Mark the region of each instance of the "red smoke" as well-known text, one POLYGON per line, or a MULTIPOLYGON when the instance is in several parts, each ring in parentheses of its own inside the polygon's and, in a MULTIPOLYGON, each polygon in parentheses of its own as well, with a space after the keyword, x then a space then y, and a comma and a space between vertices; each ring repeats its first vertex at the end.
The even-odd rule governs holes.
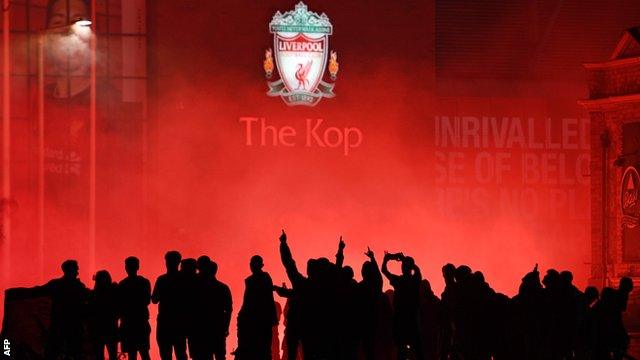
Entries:
MULTIPOLYGON (((538 182, 529 186, 544 203, 554 196, 569 196, 554 211, 531 214, 526 198, 518 197, 509 206, 497 195, 501 190, 521 193, 525 187, 517 164, 498 182, 480 183, 472 166, 465 166, 453 180, 438 182, 438 154, 462 153, 469 160, 481 153, 523 155, 523 149, 439 148, 435 140, 436 116, 481 116, 532 118, 536 120, 586 117, 575 101, 582 95, 578 90, 552 96, 533 89, 512 92, 511 97, 467 96, 480 80, 472 79, 457 88, 459 96, 440 94, 437 87, 435 45, 435 3, 424 2, 414 5, 395 2, 350 1, 326 3, 308 2, 310 10, 327 13, 335 29, 328 46, 337 52, 340 66, 333 99, 324 99, 315 107, 288 107, 280 98, 267 96, 268 86, 262 68, 263 52, 274 44, 267 25, 275 11, 291 9, 293 1, 186 2, 149 3, 149 70, 149 121, 142 130, 148 136, 144 148, 144 172, 133 166, 118 166, 119 158, 111 157, 97 169, 115 184, 144 180, 144 194, 125 189, 113 197, 109 187, 99 188, 98 221, 104 230, 98 237, 97 269, 106 268, 118 280, 124 277, 124 258, 132 254, 141 257, 141 274, 153 280, 164 271, 163 254, 169 250, 179 250, 186 258, 206 254, 219 264, 218 277, 232 288, 235 312, 241 305, 244 277, 249 275, 249 258, 256 253, 262 255, 275 284, 287 280, 277 254, 279 230, 286 229, 295 259, 301 267, 309 257, 334 257, 340 234, 346 239, 346 264, 353 266, 357 276, 368 245, 381 260, 384 250, 412 255, 438 294, 442 289, 440 269, 445 263, 466 264, 484 272, 487 281, 497 290, 513 296, 522 276, 538 262, 541 268, 573 269, 578 285, 583 288, 589 275, 590 245, 588 212, 571 215, 570 206, 589 209, 589 189, 586 183, 563 185, 560 193, 552 182, 538 182), (308 121, 324 120, 319 128, 355 129, 362 135, 359 146, 351 148, 323 146, 317 141, 307 142, 308 121), (249 147, 243 117, 264 118, 265 124, 274 128, 265 133, 265 146, 256 127, 249 147), (138 201, 143 204, 135 217, 116 222, 119 211, 138 201), (272 131, 292 127, 297 134, 274 144, 272 131), (479 188, 487 194, 477 197, 479 188)), ((80 235, 50 252, 45 279, 60 275, 56 266, 67 257, 79 256, 81 277, 86 285, 93 285, 82 250, 73 255, 68 250, 76 244, 85 245, 86 238, 80 235)), ((12 285, 34 285, 38 280, 33 270, 24 276, 21 269, 33 259, 33 241, 16 245, 12 285)), ((15 213, 24 239, 30 239, 29 218, 20 218, 22 211, 15 213)), ((119 134, 103 132, 106 146, 120 141, 119 134)), ((572 164, 585 150, 550 152, 565 153, 572 164)), ((511 81, 502 79, 495 87, 502 94, 511 81)), ((24 208, 35 205, 27 193, 24 208)), ((326 138, 337 142, 338 131, 326 138)), ((582 88, 576 80, 569 89, 582 88)), ((236 342, 232 335, 229 348, 236 342)))

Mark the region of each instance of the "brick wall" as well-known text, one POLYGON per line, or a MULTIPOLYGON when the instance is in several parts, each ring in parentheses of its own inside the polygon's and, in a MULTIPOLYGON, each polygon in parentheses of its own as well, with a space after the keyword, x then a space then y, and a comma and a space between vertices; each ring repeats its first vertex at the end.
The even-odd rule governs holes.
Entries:
POLYGON ((587 80, 589 84, 589 93, 591 99, 595 99, 629 94, 640 93, 640 63, 629 60, 625 60, 617 65, 612 67, 592 69, 587 73, 587 80))

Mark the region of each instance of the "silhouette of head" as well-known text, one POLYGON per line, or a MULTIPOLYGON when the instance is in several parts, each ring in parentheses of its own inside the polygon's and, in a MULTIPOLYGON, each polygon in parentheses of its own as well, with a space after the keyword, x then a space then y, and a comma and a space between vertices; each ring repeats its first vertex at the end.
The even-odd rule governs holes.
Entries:
POLYGON ((251 257, 250 262, 250 266, 251 272, 255 274, 261 272, 263 267, 264 266, 262 257, 258 255, 255 255, 251 257))
POLYGON ((475 282, 479 284, 483 284, 486 282, 485 279, 484 274, 480 271, 475 271, 473 274, 473 278, 475 282))
POLYGON ((168 272, 173 272, 178 271, 179 266, 182 258, 181 254, 177 251, 173 250, 167 252, 164 257, 165 261, 166 268, 168 272))
POLYGON ((565 270, 561 272, 560 271, 559 278, 562 285, 567 286, 572 285, 573 279, 573 275, 571 271, 565 270))
POLYGON ((140 263, 138 258, 133 256, 132 256, 125 258, 125 269, 126 271, 129 276, 133 276, 137 275, 137 273, 140 267, 140 263))
POLYGON ((352 267, 348 266, 344 266, 341 270, 341 273, 345 281, 346 280, 353 280, 354 278, 354 272, 352 267))
POLYGON ((413 258, 408 256, 406 256, 402 258, 401 269, 403 275, 411 275, 413 269, 415 265, 415 262, 413 258))
POLYGON ((315 259, 309 259, 307 262, 307 276, 310 278, 317 278, 318 274, 318 261, 315 259))
POLYGON ((616 299, 616 293, 614 289, 609 287, 606 287, 602 289, 602 290, 600 298, 600 303, 603 307, 608 308, 614 306, 615 306, 616 299))
POLYGON ((456 268, 454 264, 448 263, 442 267, 442 271, 443 277, 445 281, 445 284, 451 284, 455 282, 455 274, 456 268))
POLYGON ((546 274, 543 279, 542 282, 547 289, 557 288, 558 285, 560 280, 560 275, 557 270, 553 269, 548 269, 550 270, 547 270, 546 274))
POLYGON ((65 278, 76 279, 79 273, 79 268, 78 264, 76 260, 70 260, 72 259, 68 260, 67 260, 62 263, 61 268, 63 272, 65 278))
POLYGON ((619 290, 626 293, 630 293, 633 289, 633 282, 631 278, 627 277, 622 277, 620 280, 619 286, 619 290))
POLYGON ((210 267, 211 261, 211 260, 208 256, 204 255, 200 256, 197 260, 197 268, 200 273, 204 273, 209 274, 211 269, 210 267))
POLYGON ((213 261, 210 262, 210 268, 211 274, 214 278, 217 275, 218 267, 217 263, 213 261))
POLYGON ((318 273, 321 277, 322 276, 326 275, 330 270, 333 264, 326 258, 324 257, 319 257, 316 262, 318 267, 318 273))
POLYGON ((532 293, 536 292, 542 288, 542 284, 541 286, 539 273, 536 268, 535 270, 528 273, 523 277, 522 282, 519 289, 519 294, 523 295, 532 293))
POLYGON ((365 261, 362 266, 361 269, 361 275, 363 279, 371 279, 375 277, 377 272, 377 266, 373 263, 370 261, 365 261))
POLYGON ((94 288, 96 290, 105 288, 111 285, 112 283, 112 279, 110 273, 106 270, 101 270, 95 273, 94 279, 95 283, 94 288))
POLYGON ((181 265, 180 269, 183 274, 190 275, 195 275, 197 270, 197 263, 196 259, 192 258, 186 258, 181 261, 181 265))
POLYGON ((471 276, 472 272, 471 268, 465 265, 461 265, 456 268, 455 275, 456 282, 464 282, 468 280, 469 280, 470 276, 471 276))
POLYGON ((585 290, 584 295, 585 300, 588 306, 589 305, 593 304, 597 299, 598 301, 599 294, 598 290, 596 287, 592 286, 588 286, 585 290))
POLYGON ((432 297, 434 294, 429 281, 426 279, 422 279, 420 282, 420 295, 424 297, 432 297))

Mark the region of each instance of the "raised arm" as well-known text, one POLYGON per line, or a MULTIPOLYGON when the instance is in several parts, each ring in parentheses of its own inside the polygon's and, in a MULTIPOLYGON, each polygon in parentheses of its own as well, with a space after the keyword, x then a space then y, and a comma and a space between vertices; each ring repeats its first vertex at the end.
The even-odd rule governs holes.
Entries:
POLYGON ((393 281, 400 277, 399 276, 391 273, 388 269, 387 266, 389 260, 395 260, 398 258, 398 254, 392 254, 385 252, 385 255, 383 259, 382 267, 381 271, 389 281, 393 281))
POLYGON ((273 289, 280 297, 289 298, 293 296, 293 289, 287 288, 285 283, 284 282, 282 286, 273 285, 273 289))
POLYGON ((286 271, 288 277, 293 286, 296 286, 297 283, 304 280, 304 276, 298 271, 296 264, 292 256, 291 251, 287 243, 287 236, 283 229, 279 238, 280 242, 280 251, 281 261, 286 271))
POLYGON ((344 259, 344 252, 345 244, 342 238, 342 236, 340 236, 338 250, 336 254, 336 266, 340 268, 343 267, 344 259))
POLYGON ((46 285, 38 286, 30 288, 10 288, 5 291, 5 298, 7 301, 18 300, 30 299, 38 297, 50 296, 51 292, 51 287, 49 287, 46 285))
POLYGON ((365 254, 369 259, 370 262, 375 269, 376 270, 374 276, 373 280, 375 283, 375 287, 381 292, 382 292, 383 282, 382 275, 380 272, 379 266, 375 257, 375 255, 373 251, 368 247, 366 252, 365 254))
POLYGON ((413 266, 414 272, 413 276, 419 281, 423 279, 422 278, 421 272, 418 266, 414 262, 414 268, 413 266))

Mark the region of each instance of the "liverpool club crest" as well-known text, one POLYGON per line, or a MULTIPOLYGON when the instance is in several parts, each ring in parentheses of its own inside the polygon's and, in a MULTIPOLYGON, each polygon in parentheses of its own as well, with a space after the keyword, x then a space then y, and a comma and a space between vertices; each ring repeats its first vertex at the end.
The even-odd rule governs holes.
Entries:
POLYGON ((309 10, 303 2, 299 2, 294 10, 283 13, 276 12, 269 25, 270 32, 274 35, 274 48, 266 50, 263 66, 267 79, 273 76, 274 60, 280 80, 268 82, 269 89, 268 96, 279 96, 289 105, 301 105, 314 106, 324 97, 330 98, 335 96, 333 90, 338 71, 337 53, 329 50, 329 37, 333 32, 333 27, 326 14, 318 14, 309 10), (327 82, 323 80, 327 68, 332 82, 327 82))

